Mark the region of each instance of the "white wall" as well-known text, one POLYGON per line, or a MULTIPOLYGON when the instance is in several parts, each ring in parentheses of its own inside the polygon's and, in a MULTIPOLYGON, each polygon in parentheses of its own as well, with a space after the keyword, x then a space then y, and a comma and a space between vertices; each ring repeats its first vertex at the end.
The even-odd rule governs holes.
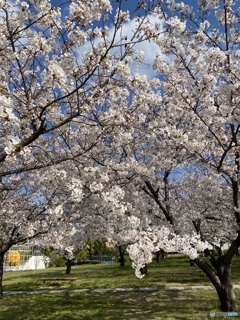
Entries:
POLYGON ((11 271, 28 270, 45 269, 46 267, 44 261, 44 257, 42 256, 32 256, 31 258, 21 265, 19 266, 7 266, 7 264, 4 268, 4 271, 11 271))

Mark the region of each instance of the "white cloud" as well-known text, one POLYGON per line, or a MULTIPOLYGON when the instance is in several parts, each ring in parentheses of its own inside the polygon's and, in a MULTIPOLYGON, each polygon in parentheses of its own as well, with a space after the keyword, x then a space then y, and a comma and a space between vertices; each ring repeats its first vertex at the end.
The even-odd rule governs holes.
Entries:
MULTIPOLYGON (((150 41, 145 40, 145 41, 137 43, 134 46, 135 49, 144 53, 145 59, 139 67, 134 60, 131 64, 131 72, 134 73, 139 72, 137 73, 143 74, 149 77, 153 77, 157 76, 157 72, 155 72, 152 68, 156 55, 156 54, 160 54, 159 46, 154 43, 150 41)), ((124 24, 122 28, 119 30, 115 36, 114 44, 116 45, 121 42, 123 44, 131 40, 136 30, 137 26, 136 18, 135 18, 124 24), (128 40, 120 40, 126 38, 128 40)), ((79 59, 79 63, 82 63, 82 57, 83 53, 92 49, 92 44, 89 40, 85 44, 75 51, 79 59)), ((164 22, 158 19, 158 17, 154 15, 150 15, 147 17, 149 22, 154 28, 155 24, 160 25, 160 30, 161 30, 164 22)), ((106 38, 110 41, 114 38, 114 28, 113 26, 109 28, 109 36, 106 38)), ((103 40, 100 38, 96 38, 94 41, 94 45, 96 46, 103 40)), ((118 48, 114 48, 114 53, 120 54, 120 45, 118 48)))

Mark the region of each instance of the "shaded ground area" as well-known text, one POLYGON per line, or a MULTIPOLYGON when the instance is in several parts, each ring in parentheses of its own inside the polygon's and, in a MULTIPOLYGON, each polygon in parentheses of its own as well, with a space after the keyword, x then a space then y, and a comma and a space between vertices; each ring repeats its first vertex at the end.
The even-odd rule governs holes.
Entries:
MULTIPOLYGON (((200 288, 196 290, 184 289, 186 290, 176 289, 172 290, 169 288, 168 290, 148 291, 135 290, 127 291, 103 291, 93 292, 71 292, 67 289, 65 292, 45 293, 40 295, 34 294, 27 294, 5 295, 4 299, 1 303, 0 312, 0 320, 79 320, 158 320, 162 319, 173 320, 187 320, 212 319, 209 312, 218 310, 218 300, 214 290, 204 290, 200 288)), ((240 296, 240 289, 235 289, 238 299, 240 296)), ((224 317, 217 317, 218 320, 227 318, 224 317)))
MULTIPOLYGON (((29 291, 12 291, 4 292, 4 295, 8 295, 29 294, 38 294, 49 293, 54 294, 67 292, 70 293, 88 293, 93 292, 97 293, 116 292, 125 292, 140 291, 140 292, 144 291, 151 292, 167 290, 199 290, 214 290, 213 286, 169 286, 165 285, 167 286, 154 287, 150 287, 128 288, 116 288, 88 289, 45 289, 29 291)), ((234 287, 240 289, 240 284, 239 286, 234 287)))
MULTIPOLYGON (((158 320, 162 319, 173 320, 185 319, 189 320, 226 319, 226 317, 210 317, 210 311, 219 311, 219 302, 215 291, 210 284, 209 280, 199 271, 191 275, 183 274, 164 274, 164 271, 189 269, 189 258, 167 259, 158 264, 154 263, 149 265, 148 274, 142 279, 136 278, 130 264, 121 269, 118 264, 106 265, 88 265, 74 266, 70 276, 78 279, 72 283, 66 282, 46 283, 45 285, 39 280, 43 277, 66 277, 65 268, 51 268, 43 270, 4 273, 4 291, 8 292, 0 303, 0 320, 132 320, 158 320)), ((235 257, 233 267, 233 283, 240 285, 239 281, 240 259, 235 257)), ((240 302, 240 287, 235 285, 236 300, 240 302)))
POLYGON ((89 292, 75 293, 67 291, 63 293, 55 294, 27 295, 13 295, 5 296, 4 300, 1 305, 0 316, 1 320, 60 320, 75 320, 79 319, 86 320, 131 320, 184 319, 192 319, 196 320, 203 319, 210 319, 210 311, 218 307, 218 302, 217 298, 212 290, 164 290, 152 292, 148 291, 100 292, 89 292))

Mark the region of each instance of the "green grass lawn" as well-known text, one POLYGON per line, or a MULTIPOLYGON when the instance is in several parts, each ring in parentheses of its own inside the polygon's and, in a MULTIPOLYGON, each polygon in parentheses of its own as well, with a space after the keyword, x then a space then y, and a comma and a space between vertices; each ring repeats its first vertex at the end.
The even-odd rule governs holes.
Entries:
MULTIPOLYGON (((7 320, 80 320, 132 320, 187 319, 201 320, 208 319, 212 319, 209 315, 211 310, 216 310, 218 303, 216 296, 213 292, 205 291, 174 291, 142 292, 88 293, 61 293, 55 294, 25 295, 5 296, 0 311, 0 320, 7 320)), ((237 295, 240 297, 240 290, 237 295)), ((217 317, 217 319, 222 319, 222 317, 217 317)))
MULTIPOLYGON (((215 290, 204 290, 162 290, 154 292, 141 291, 119 292, 71 292, 31 294, 5 295, 3 301, 0 302, 0 320, 36 320, 40 319, 49 320, 73 319, 95 320, 128 320, 141 319, 145 320, 162 319, 211 319, 209 311, 218 310, 218 300, 215 290)), ((80 289, 146 287, 158 286, 162 287, 199 285, 206 286, 210 284, 200 271, 190 275, 163 275, 163 271, 175 269, 191 269, 187 258, 172 259, 168 258, 159 264, 153 263, 149 266, 147 275, 142 279, 137 279, 129 263, 123 269, 117 264, 107 265, 103 264, 74 266, 70 276, 79 278, 73 283, 66 282, 46 283, 45 285, 38 280, 42 277, 65 277, 65 268, 51 268, 43 270, 15 272, 4 272, 3 291, 27 291, 53 289, 80 289)), ((239 278, 240 270, 240 257, 235 257, 233 267, 233 284, 240 284, 239 278)), ((236 296, 240 304, 240 290, 235 290, 236 296)))

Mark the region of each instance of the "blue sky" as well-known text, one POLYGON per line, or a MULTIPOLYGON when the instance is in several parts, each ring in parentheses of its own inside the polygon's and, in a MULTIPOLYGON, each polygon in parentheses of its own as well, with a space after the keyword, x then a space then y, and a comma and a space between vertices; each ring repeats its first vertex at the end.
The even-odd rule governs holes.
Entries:
MULTIPOLYGON (((129 1, 123 0, 121 4, 123 10, 127 10, 131 11, 135 10, 138 4, 139 0, 127 0, 129 1)), ((197 0, 178 0, 177 3, 183 2, 188 5, 195 6, 197 6, 197 0)), ((70 0, 69 2, 65 0, 51 0, 52 5, 54 6, 58 6, 63 4, 67 2, 68 2, 69 5, 70 0)), ((119 5, 119 3, 115 2, 114 7, 118 7, 119 5)), ((155 1, 151 1, 152 3, 155 1)))
MULTIPOLYGON (((144 51, 146 59, 145 60, 145 65, 141 67, 143 70, 137 70, 141 73, 151 77, 156 76, 155 72, 154 72, 150 66, 153 62, 155 58, 157 52, 159 55, 159 50, 158 46, 153 43, 148 42, 148 43, 137 44, 136 47, 139 50, 144 51)), ((133 12, 131 17, 134 18, 135 14, 134 10, 136 9, 139 0, 122 0, 121 5, 123 10, 128 10, 131 12, 133 12)), ((178 0, 177 3, 183 2, 186 4, 194 7, 195 18, 199 17, 198 16, 198 0, 178 0)), ((66 8, 66 10, 62 10, 64 17, 64 13, 67 14, 67 7, 72 2, 64 0, 51 0, 53 6, 62 6, 66 8)), ((135 27, 135 23, 133 18, 133 20, 125 24, 123 32, 128 35, 131 34, 135 27)), ((78 49, 79 58, 85 50, 89 50, 91 47, 89 43, 86 43, 85 45, 78 49)), ((214 9, 208 17, 209 22, 214 25, 216 21, 214 9)), ((155 17, 151 16, 151 23, 159 23, 159 20, 155 17)), ((114 2, 114 6, 115 10, 119 5, 119 2, 114 2)), ((109 28, 111 23, 109 22, 109 28)), ((151 3, 155 2, 152 0, 151 3)), ((113 11, 113 16, 115 13, 113 11)), ((193 23, 194 28, 195 27, 193 23)))

